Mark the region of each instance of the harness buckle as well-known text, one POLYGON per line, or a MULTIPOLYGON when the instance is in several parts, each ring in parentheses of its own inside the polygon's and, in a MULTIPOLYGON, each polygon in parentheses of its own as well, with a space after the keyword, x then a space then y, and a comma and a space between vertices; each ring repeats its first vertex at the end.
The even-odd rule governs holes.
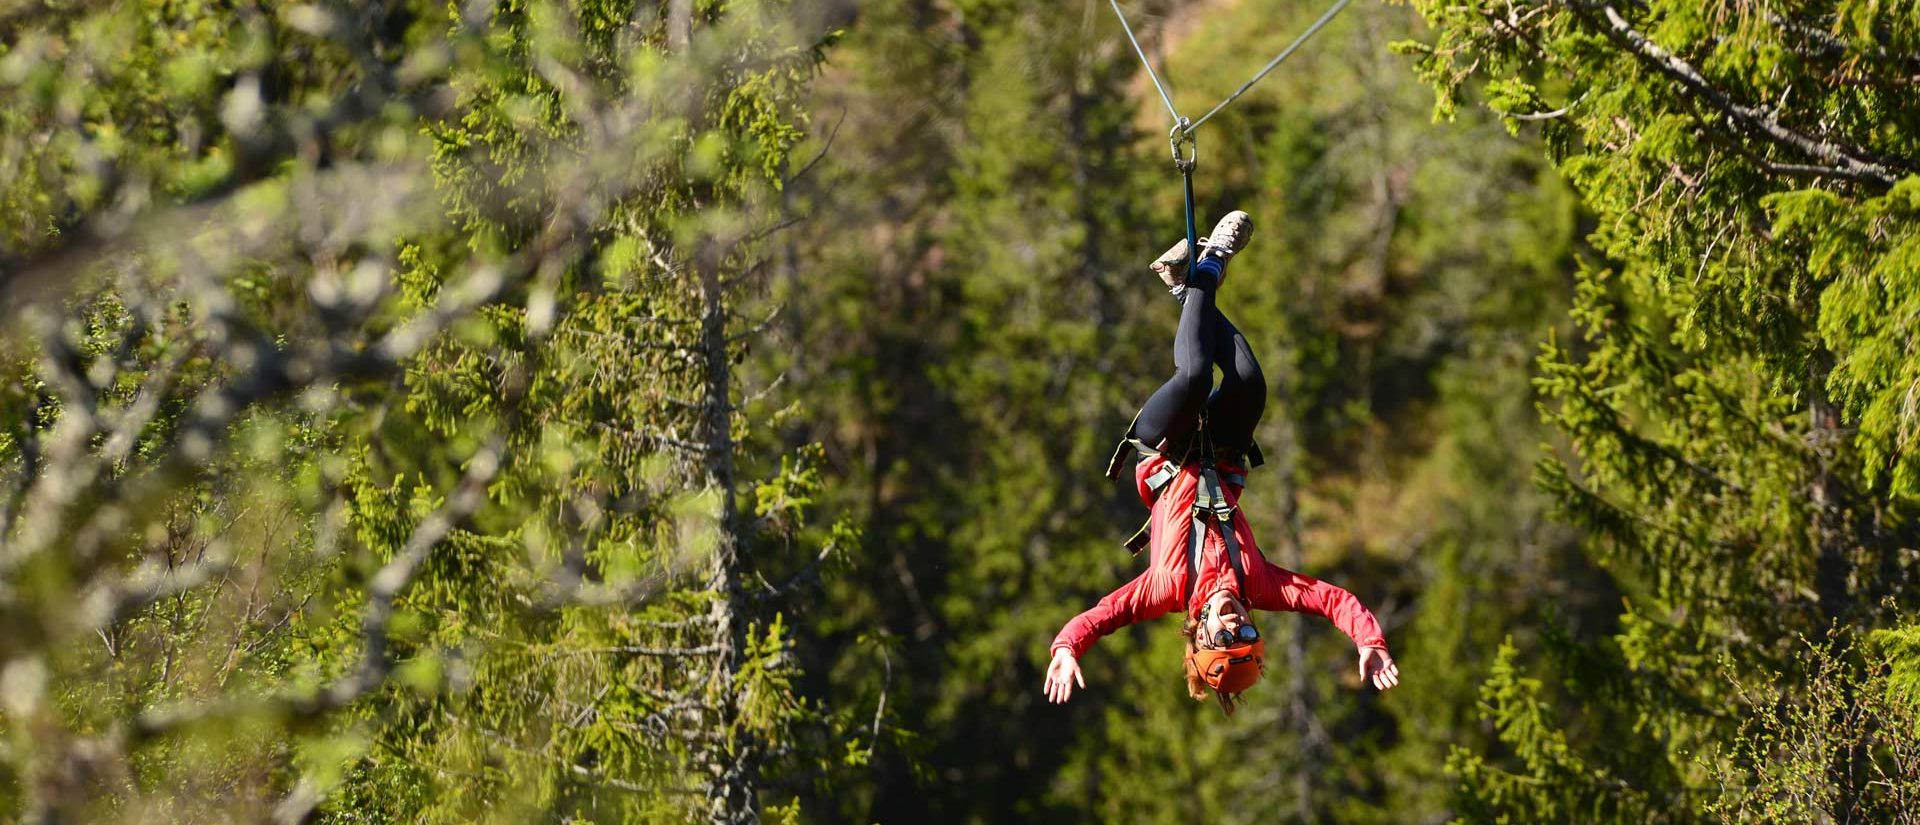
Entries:
POLYGON ((1197 493, 1193 507, 1193 514, 1197 519, 1204 513, 1210 513, 1220 522, 1230 522, 1236 507, 1228 501, 1220 482, 1219 474, 1216 468, 1209 466, 1202 470, 1201 486, 1197 493))

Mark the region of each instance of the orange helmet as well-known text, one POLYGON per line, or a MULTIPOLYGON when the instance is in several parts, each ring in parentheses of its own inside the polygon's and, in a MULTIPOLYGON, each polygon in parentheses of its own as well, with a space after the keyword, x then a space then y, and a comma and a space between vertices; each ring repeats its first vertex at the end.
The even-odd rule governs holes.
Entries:
POLYGON ((1213 689, 1224 694, 1237 694, 1251 687, 1261 679, 1265 651, 1264 640, 1249 644, 1220 649, 1196 649, 1188 654, 1187 664, 1213 689))

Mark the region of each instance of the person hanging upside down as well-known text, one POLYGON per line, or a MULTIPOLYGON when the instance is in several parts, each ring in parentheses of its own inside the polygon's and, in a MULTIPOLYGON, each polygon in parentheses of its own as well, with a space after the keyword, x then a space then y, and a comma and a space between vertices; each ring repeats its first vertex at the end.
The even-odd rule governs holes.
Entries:
POLYGON ((1098 639, 1130 624, 1185 608, 1186 676, 1189 695, 1204 702, 1210 689, 1228 715, 1234 712, 1240 694, 1259 681, 1264 670, 1265 645, 1251 617, 1254 610, 1303 612, 1328 618, 1357 644, 1360 676, 1381 691, 1398 685, 1398 672, 1374 615, 1345 589, 1268 563, 1261 553, 1238 503, 1247 470, 1262 461, 1251 437, 1266 403, 1265 378, 1243 334, 1219 311, 1215 300, 1229 260, 1248 243, 1252 222, 1245 212, 1232 211, 1217 224, 1188 273, 1184 238, 1151 266, 1183 305, 1175 340, 1175 373, 1141 408, 1107 471, 1115 479, 1129 450, 1145 456, 1135 467, 1136 488, 1151 514, 1146 526, 1127 545, 1137 553, 1144 546, 1150 550, 1148 569, 1067 623, 1054 640, 1044 690, 1051 703, 1064 703, 1085 681, 1077 661, 1098 639), (1211 386, 1216 364, 1224 373, 1219 387, 1211 386))

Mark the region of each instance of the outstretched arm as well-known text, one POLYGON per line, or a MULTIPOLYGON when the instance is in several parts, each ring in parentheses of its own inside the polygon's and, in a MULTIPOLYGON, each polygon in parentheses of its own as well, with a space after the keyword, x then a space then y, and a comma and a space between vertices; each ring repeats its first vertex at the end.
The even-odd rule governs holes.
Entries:
POLYGON ((1128 625, 1165 614, 1175 606, 1177 596, 1171 600, 1151 598, 1149 591, 1153 589, 1149 580, 1151 568, 1103 598, 1095 605, 1068 622, 1057 635, 1050 648, 1057 651, 1065 647, 1077 659, 1100 638, 1128 625))
POLYGON ((1093 607, 1072 619, 1057 635, 1051 646, 1052 656, 1043 688, 1051 702, 1060 703, 1067 701, 1076 685, 1084 689, 1086 683, 1076 660, 1100 638, 1130 624, 1165 614, 1177 603, 1177 599, 1154 599, 1150 597, 1150 569, 1109 594, 1093 607))
POLYGON ((1264 562, 1260 577, 1249 577, 1249 599, 1252 607, 1262 610, 1297 612, 1320 616, 1329 620, 1353 640, 1357 647, 1387 647, 1375 616, 1349 592, 1335 585, 1264 562))
POLYGON ((1259 576, 1249 576, 1249 601, 1255 609, 1306 613, 1327 618, 1352 640, 1358 648, 1360 673, 1363 681, 1371 682, 1378 690, 1386 690, 1398 684, 1398 672, 1376 618, 1357 598, 1343 588, 1265 562, 1259 576))

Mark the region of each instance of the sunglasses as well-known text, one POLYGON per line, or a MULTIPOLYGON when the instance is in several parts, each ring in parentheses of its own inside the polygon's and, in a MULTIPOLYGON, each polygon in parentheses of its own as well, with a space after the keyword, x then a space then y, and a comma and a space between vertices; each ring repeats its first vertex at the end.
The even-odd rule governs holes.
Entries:
MULTIPOLYGON (((1259 641, 1260 635, 1256 628, 1249 624, 1243 624, 1235 631, 1224 629, 1218 631, 1212 636, 1215 648, 1225 648, 1233 646, 1236 642, 1243 644, 1249 644, 1259 641)), ((1205 624, 1210 616, 1211 610, 1211 604, 1202 608, 1198 618, 1201 625, 1205 624)))
POLYGON ((1215 648, 1225 648, 1233 646, 1237 642, 1241 644, 1249 644, 1259 641, 1260 635, 1257 629, 1251 625, 1240 625, 1235 632, 1223 628, 1216 632, 1213 637, 1215 648))

